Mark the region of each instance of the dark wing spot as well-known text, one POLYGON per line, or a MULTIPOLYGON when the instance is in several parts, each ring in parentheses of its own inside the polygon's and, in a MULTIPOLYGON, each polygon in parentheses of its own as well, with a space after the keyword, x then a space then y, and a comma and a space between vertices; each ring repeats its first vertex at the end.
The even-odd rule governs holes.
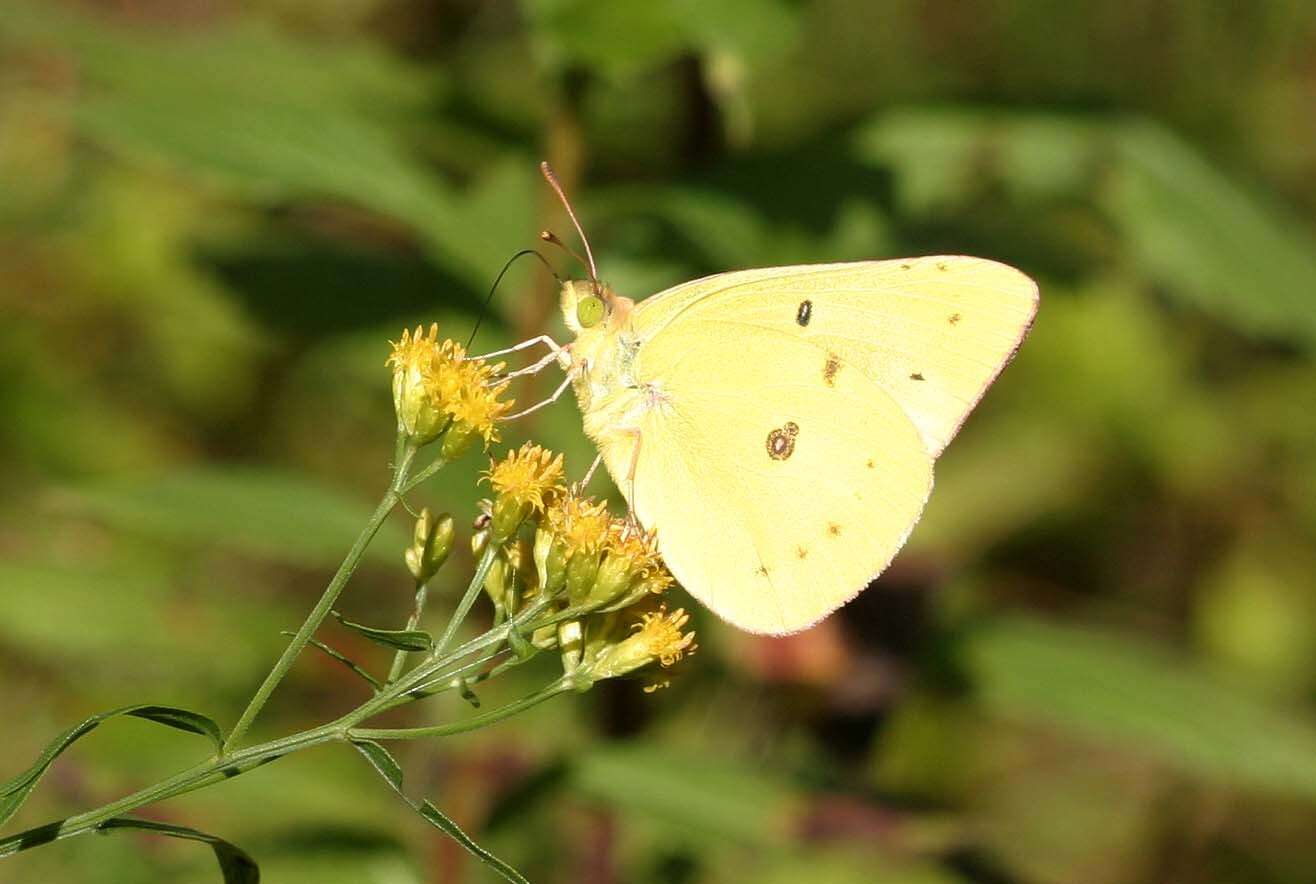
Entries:
POLYGON ((866 463, 866 467, 869 469, 875 469, 875 464, 874 460, 870 459, 866 463))
POLYGON ((756 574, 760 576, 767 577, 769 572, 766 566, 760 565, 756 570, 756 574))
POLYGON ((957 312, 952 314, 948 317, 948 321, 951 326, 955 325, 959 323, 962 317, 960 313, 957 312))
POLYGON ((907 270, 911 269, 912 264, 908 263, 904 263, 900 264, 900 269, 907 270))
POLYGON ((823 380, 830 386, 834 386, 835 377, 841 366, 840 360, 835 354, 829 353, 823 368, 823 380))
POLYGON ((828 534, 835 537, 840 535, 841 531, 841 526, 836 523, 828 523, 827 528, 828 534))
POLYGON ((809 300, 803 300, 799 305, 797 310, 796 319, 797 324, 803 327, 808 325, 811 317, 812 307, 812 302, 809 300))
POLYGON ((911 380, 920 381, 926 380, 921 372, 910 373, 909 377, 911 380))
POLYGON ((936 266, 939 271, 945 271, 948 269, 948 265, 944 262, 938 262, 936 266))
POLYGON ((807 558, 809 551, 806 547, 802 546, 797 546, 796 551, 797 558, 802 560, 807 558))
POLYGON ((788 421, 781 428, 773 429, 768 435, 766 441, 767 453, 771 459, 784 461, 792 455, 795 447, 795 439, 799 430, 798 425, 788 421))

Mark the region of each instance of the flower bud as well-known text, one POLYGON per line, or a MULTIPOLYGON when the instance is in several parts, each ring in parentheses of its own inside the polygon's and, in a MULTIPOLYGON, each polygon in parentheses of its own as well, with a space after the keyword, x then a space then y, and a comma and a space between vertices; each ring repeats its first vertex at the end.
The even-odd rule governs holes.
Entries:
POLYGON ((414 334, 405 329, 400 341, 394 344, 394 350, 388 361, 394 368, 392 387, 399 432, 404 433, 418 446, 433 440, 448 422, 448 416, 441 404, 435 401, 429 377, 430 364, 439 357, 440 347, 437 340, 438 328, 434 323, 426 336, 418 325, 414 334))
POLYGON ((557 646, 558 640, 558 630, 557 625, 550 625, 537 628, 531 635, 530 642, 535 648, 541 650, 548 650, 557 646))
POLYGON ((573 605, 584 604, 592 592, 599 572, 602 550, 583 549, 575 551, 567 565, 567 578, 566 582, 568 597, 573 605))
POLYGON ((671 581, 658 553, 656 535, 651 532, 644 532, 625 520, 613 520, 604 541, 605 555, 599 567, 595 581, 583 603, 598 607, 613 606, 624 607, 623 600, 640 601, 649 591, 660 592, 671 581))
POLYGON ((445 434, 440 444, 440 456, 447 461, 453 461, 458 459, 468 451, 478 435, 476 428, 468 424, 458 424, 454 423, 445 434))
POLYGON ((492 462, 486 477, 495 491, 491 531, 494 542, 503 543, 515 535, 521 523, 533 513, 542 513, 549 502, 564 490, 560 483, 563 475, 563 458, 528 442, 501 460, 492 462))
POLYGON ((566 586, 566 571, 568 559, 567 545, 552 529, 542 526, 536 530, 533 553, 539 586, 546 596, 555 596, 566 586))
POLYGON ((494 559, 484 581, 484 589, 495 607, 496 619, 500 620, 514 608, 513 595, 513 571, 505 556, 498 554, 494 559))
POLYGON ((531 512, 532 504, 509 495, 500 495, 494 501, 492 513, 491 534, 496 542, 504 542, 515 535, 520 525, 531 512))
POLYGON ((663 605, 656 610, 644 613, 629 636, 604 646, 588 664, 581 667, 592 680, 619 677, 656 662, 668 668, 697 648, 694 632, 683 633, 682 630, 690 618, 681 608, 669 613, 663 605))
POLYGON ((499 400, 508 383, 495 379, 502 366, 490 366, 482 360, 467 358, 464 348, 450 340, 438 341, 438 324, 432 324, 427 334, 420 326, 413 331, 405 330, 386 361, 393 369, 393 394, 399 432, 406 435, 414 446, 424 445, 443 435, 442 457, 455 460, 478 437, 483 437, 486 446, 497 437, 495 425, 513 404, 499 400))
POLYGON ((569 674, 575 671, 582 659, 584 637, 582 623, 578 620, 571 620, 558 624, 558 642, 561 652, 564 673, 569 674))
POLYGON ((406 549, 404 556, 407 567, 417 583, 427 583, 442 565, 450 553, 454 543, 455 534, 454 519, 446 513, 435 518, 427 507, 416 521, 412 545, 406 549))

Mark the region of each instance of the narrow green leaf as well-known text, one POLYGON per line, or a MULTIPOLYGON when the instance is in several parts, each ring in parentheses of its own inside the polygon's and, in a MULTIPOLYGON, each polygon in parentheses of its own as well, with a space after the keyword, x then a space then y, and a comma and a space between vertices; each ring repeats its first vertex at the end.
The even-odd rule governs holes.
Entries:
POLYGON ((217 750, 223 746, 223 734, 218 724, 206 716, 179 708, 154 705, 144 705, 125 712, 129 716, 146 719, 176 729, 209 737, 217 750))
POLYGON ((223 736, 219 726, 208 717, 179 708, 149 704, 140 704, 120 708, 91 716, 63 732, 48 744, 36 760, 29 768, 0 786, 0 824, 4 823, 20 808, 46 771, 61 753, 83 736, 98 727, 103 721, 120 716, 136 717, 155 722, 175 729, 206 736, 213 742, 217 750, 222 746, 223 736))
POLYGON ((353 745, 389 783, 396 790, 401 792, 402 786, 402 771, 400 766, 392 756, 383 746, 376 742, 367 740, 354 740, 353 745))
POLYGON ((389 784, 399 796, 428 822, 452 838, 465 849, 508 881, 518 884, 529 884, 528 880, 515 869, 481 846, 453 821, 428 800, 416 801, 408 797, 403 790, 401 767, 389 752, 380 744, 369 740, 353 740, 353 745, 389 784))
POLYGON ((212 835, 190 828, 128 817, 115 817, 101 824, 97 830, 103 833, 121 829, 134 829, 209 844, 214 852, 223 876, 224 884, 259 884, 261 875, 258 866, 251 856, 236 845, 212 835))
MULTIPOLYGON (((357 675, 370 684, 373 689, 377 691, 383 687, 382 683, 362 667, 332 647, 312 637, 309 640, 309 644, 345 666, 357 675)), ((279 634, 291 637, 297 634, 290 630, 284 630, 279 634)))
POLYGON ((419 814, 430 823, 447 834, 473 855, 500 874, 505 880, 521 884, 529 884, 528 880, 515 869, 495 856, 476 842, 450 818, 445 815, 430 800, 424 800, 419 805, 413 804, 419 814))
POLYGON ((430 650, 433 646, 433 640, 427 632, 420 630, 389 630, 373 628, 347 620, 338 612, 334 610, 333 615, 342 626, 376 643, 398 650, 413 652, 430 650))

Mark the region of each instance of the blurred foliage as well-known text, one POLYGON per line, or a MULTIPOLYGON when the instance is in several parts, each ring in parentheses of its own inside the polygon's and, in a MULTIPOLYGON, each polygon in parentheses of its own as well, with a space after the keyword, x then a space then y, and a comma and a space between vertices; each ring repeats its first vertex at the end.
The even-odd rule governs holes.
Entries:
MULTIPOLYGON (((453 336, 467 335, 501 264, 545 227, 569 229, 534 173, 541 156, 553 161, 578 205, 607 279, 634 297, 703 273, 744 266, 943 252, 982 254, 1013 263, 1040 280, 1043 306, 1030 340, 943 459, 928 514, 892 570, 839 616, 787 640, 749 639, 702 618, 701 651, 671 690, 648 696, 627 685, 549 704, 492 732, 406 750, 407 781, 537 882, 1299 882, 1316 869, 1316 273, 1316 12, 1299 2, 1124 4, 1019 0, 868 4, 860 0, 608 3, 579 0, 260 0, 233 2, 8 0, 0 24, 0 703, 12 713, 1 744, 5 778, 24 769, 52 737, 91 712, 135 702, 177 704, 231 722, 346 548, 386 477, 392 429, 383 356, 403 325, 438 319, 453 336)), ((398 807, 359 758, 321 750, 151 810, 153 820, 215 832, 254 854, 269 881, 406 883, 484 880, 457 848, 398 807)), ((30 825, 101 802, 195 761, 190 739, 126 719, 106 723, 58 759, 15 822, 30 825)), ((46 847, 0 863, 0 881, 215 881, 214 857, 185 841, 129 834, 46 847)), ((478 335, 477 350, 560 329, 551 278, 529 260, 509 272, 478 335)), ((342 607, 350 620, 399 622, 410 604, 402 517, 386 529, 342 607)), ((309 654, 269 709, 268 732, 322 721, 362 688, 331 660, 309 654)), ((565 450, 578 475, 592 455, 566 402, 507 432, 565 450)), ((424 504, 470 518, 479 463, 472 457, 426 492, 424 504)), ((377 665, 385 652, 335 625, 334 644, 377 665)), ((548 677, 534 665, 501 690, 524 693, 548 677)))

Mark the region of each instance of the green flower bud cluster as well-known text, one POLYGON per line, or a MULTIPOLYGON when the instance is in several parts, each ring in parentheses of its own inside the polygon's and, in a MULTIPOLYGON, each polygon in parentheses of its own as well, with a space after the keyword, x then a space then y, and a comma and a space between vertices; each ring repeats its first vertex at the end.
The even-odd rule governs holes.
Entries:
POLYGON ((453 518, 446 513, 436 517, 425 507, 416 521, 412 545, 405 550, 404 557, 406 566, 418 585, 427 583, 444 563, 452 550, 455 534, 453 518))

